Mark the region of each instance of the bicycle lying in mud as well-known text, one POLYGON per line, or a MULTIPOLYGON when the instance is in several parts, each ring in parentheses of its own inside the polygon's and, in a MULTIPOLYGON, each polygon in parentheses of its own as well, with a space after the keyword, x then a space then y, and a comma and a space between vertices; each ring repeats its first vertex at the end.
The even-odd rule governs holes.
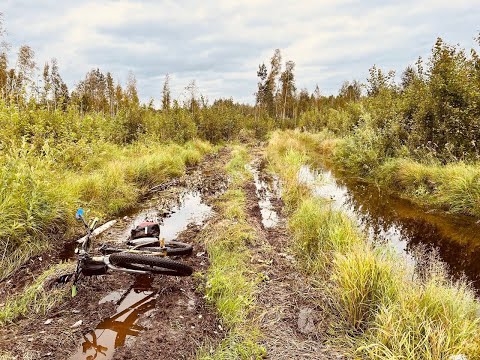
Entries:
MULTIPOLYGON (((75 251, 77 255, 77 268, 73 275, 72 296, 76 296, 77 290, 76 285, 82 275, 86 276, 101 275, 105 274, 109 271, 117 271, 135 274, 160 274, 174 276, 188 276, 192 274, 193 270, 189 265, 167 258, 168 255, 182 255, 191 253, 192 249, 190 245, 174 241, 166 243, 162 239, 154 237, 145 238, 136 245, 132 247, 124 249, 119 249, 107 246, 103 246, 99 248, 101 256, 91 256, 89 252, 91 247, 92 238, 101 231, 96 232, 97 218, 89 223, 85 220, 83 209, 79 209, 76 214, 76 219, 84 224, 87 234, 77 241, 78 245, 75 251)), ((105 230, 109 227, 109 222, 101 227, 105 230)))

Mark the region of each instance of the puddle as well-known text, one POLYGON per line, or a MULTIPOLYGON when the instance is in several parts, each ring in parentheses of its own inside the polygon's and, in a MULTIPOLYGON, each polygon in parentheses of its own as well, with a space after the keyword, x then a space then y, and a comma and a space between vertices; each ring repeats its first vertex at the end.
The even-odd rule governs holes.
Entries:
POLYGON ((262 223, 265 228, 271 228, 276 226, 278 222, 278 217, 271 200, 278 197, 278 178, 272 177, 267 175, 264 170, 265 165, 262 161, 259 165, 251 164, 247 165, 248 170, 252 173, 256 189, 256 193, 261 214, 262 219, 262 223))
POLYGON ((477 290, 480 290, 480 227, 472 217, 458 216, 430 213, 406 200, 400 199, 382 192, 378 188, 371 185, 336 176, 333 172, 327 169, 319 169, 313 170, 308 166, 303 166, 299 173, 299 179, 310 186, 313 190, 315 195, 330 199, 332 208, 344 211, 359 224, 362 229, 367 232, 371 240, 378 242, 390 242, 397 251, 407 253, 410 260, 421 264, 423 259, 416 259, 415 249, 421 247, 429 251, 436 249, 441 260, 448 264, 451 274, 457 278, 465 274, 477 290))
POLYGON ((80 346, 70 360, 87 360, 100 359, 105 360, 112 359, 115 349, 124 345, 128 339, 139 335, 143 328, 135 324, 141 316, 146 314, 155 307, 156 295, 157 291, 151 285, 152 279, 147 276, 137 276, 135 281, 131 288, 122 294, 117 291, 110 293, 98 303, 112 301, 119 296, 117 301, 118 305, 115 315, 104 319, 97 325, 96 329, 84 335, 80 346))
MULTIPOLYGON (((136 214, 131 222, 119 236, 109 236, 107 240, 116 242, 123 245, 129 237, 131 229, 145 221, 159 222, 160 226, 160 235, 166 240, 174 240, 180 232, 184 231, 189 224, 200 225, 210 217, 213 211, 211 207, 203 202, 201 194, 195 191, 191 191, 180 194, 177 202, 167 212, 157 209, 153 204, 151 209, 141 211, 136 214)), ((74 241, 66 243, 59 256, 61 260, 70 260, 75 258, 74 250, 77 244, 75 240, 74 241)))
POLYGON ((123 237, 120 241, 125 241, 130 234, 130 230, 144 221, 158 222, 160 225, 160 236, 166 240, 174 240, 180 232, 186 229, 189 224, 201 225, 212 213, 212 208, 203 202, 200 192, 185 192, 179 196, 178 201, 166 214, 156 209, 151 209, 142 212, 135 216, 133 223, 126 230, 123 237))
POLYGON ((114 291, 108 294, 98 302, 99 305, 104 303, 111 302, 118 302, 122 297, 122 296, 125 292, 125 290, 117 290, 119 291, 114 291))

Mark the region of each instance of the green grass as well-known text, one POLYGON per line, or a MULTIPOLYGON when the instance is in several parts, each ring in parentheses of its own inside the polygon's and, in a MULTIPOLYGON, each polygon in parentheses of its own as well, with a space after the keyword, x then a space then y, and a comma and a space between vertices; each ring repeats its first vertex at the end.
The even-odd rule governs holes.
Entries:
MULTIPOLYGON (((402 256, 392 250, 386 245, 378 245, 374 248, 366 242, 366 236, 362 235, 350 219, 340 212, 332 209, 321 199, 312 199, 311 193, 305 192, 294 171, 299 169, 299 160, 291 161, 292 153, 301 153, 306 161, 320 152, 315 146, 298 144, 301 139, 295 132, 275 133, 269 145, 268 152, 272 168, 277 170, 282 180, 282 191, 287 195, 293 192, 299 194, 291 203, 289 229, 292 235, 292 245, 301 268, 320 286, 319 291, 326 291, 329 305, 333 315, 332 327, 335 331, 331 341, 348 346, 353 357, 377 359, 447 359, 452 355, 464 354, 470 359, 478 359, 480 352, 480 305, 471 288, 463 281, 451 281, 437 259, 431 259, 423 277, 418 277, 402 256), (302 187, 302 191, 294 189, 290 187, 302 187)), ((408 178, 406 184, 425 179, 423 175, 408 178)), ((450 167, 451 187, 463 185, 454 185, 457 180, 453 175, 454 167, 450 167)), ((414 172, 418 174, 425 171, 425 167, 414 165, 414 172)), ((323 148, 324 152, 334 148, 331 143, 323 148)), ((465 179, 466 172, 460 177, 465 179)))
POLYGON ((183 145, 173 144, 139 143, 124 147, 111 145, 99 147, 100 151, 96 154, 94 148, 91 159, 86 159, 83 168, 75 167, 75 172, 62 164, 56 164, 53 158, 35 156, 28 147, 22 150, 16 150, 7 155, 0 154, 0 162, 3 166, 0 171, 0 279, 4 278, 30 256, 46 249, 50 244, 51 238, 60 233, 70 237, 75 230, 74 215, 77 207, 83 207, 91 213, 104 219, 121 213, 136 206, 140 196, 153 186, 184 173, 187 166, 196 164, 207 153, 214 151, 213 147, 207 143, 199 141, 192 141, 183 145))
POLYGON ((244 146, 240 145, 234 145, 232 148, 232 156, 229 162, 226 164, 225 169, 230 178, 232 184, 232 188, 240 187, 246 180, 251 177, 250 172, 245 168, 250 158, 247 150, 244 146))
POLYGON ((328 202, 317 198, 305 198, 294 212, 289 221, 289 228, 293 238, 293 247, 297 256, 301 261, 302 266, 309 272, 314 273, 325 273, 332 264, 331 261, 335 253, 343 254, 352 248, 354 245, 363 242, 357 229, 352 223, 345 214, 331 210, 328 202))
MULTIPOLYGON (((381 135, 366 131, 341 139, 320 139, 319 145, 314 149, 316 153, 312 157, 320 156, 325 160, 333 163, 336 167, 362 179, 373 183, 388 191, 393 192, 422 206, 431 209, 444 210, 451 213, 470 215, 480 217, 480 164, 459 162, 442 165, 437 160, 430 158, 424 159, 424 163, 411 159, 407 150, 402 157, 402 150, 398 150, 398 154, 388 156, 382 152, 381 135)), ((319 139, 319 135, 312 135, 309 142, 319 139)))
POLYGON ((260 275, 250 263, 251 253, 248 246, 256 242, 253 229, 248 225, 245 207, 245 194, 241 188, 251 176, 245 168, 249 158, 246 148, 235 146, 232 152, 232 159, 226 164, 225 169, 231 178, 229 188, 218 200, 216 205, 219 212, 219 220, 204 231, 203 237, 209 257, 210 265, 206 274, 205 295, 208 302, 214 306, 223 324, 228 331, 227 335, 218 346, 212 348, 205 346, 198 351, 197 358, 202 360, 237 359, 262 359, 265 355, 265 349, 259 344, 260 334, 251 314, 255 307, 257 283, 262 280, 260 275))
POLYGON ((70 287, 65 285, 56 286, 51 284, 54 279, 63 274, 74 271, 75 266, 73 263, 62 263, 54 266, 45 271, 41 274, 21 293, 8 298, 3 306, 0 310, 0 325, 3 326, 14 321, 21 316, 26 316, 33 313, 38 314, 45 314, 64 299, 70 295, 70 287))

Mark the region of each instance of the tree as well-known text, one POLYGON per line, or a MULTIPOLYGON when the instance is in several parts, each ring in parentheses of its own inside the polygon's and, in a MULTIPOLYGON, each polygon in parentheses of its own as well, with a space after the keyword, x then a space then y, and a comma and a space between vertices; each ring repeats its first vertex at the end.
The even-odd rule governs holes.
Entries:
POLYGON ((259 68, 257 72, 257 76, 259 79, 258 86, 257 84, 258 89, 255 95, 256 97, 256 108, 258 107, 261 113, 262 108, 265 107, 266 102, 266 98, 267 86, 266 81, 268 73, 267 69, 264 63, 262 63, 259 67, 259 68))
POLYGON ((285 69, 282 73, 280 77, 281 87, 281 98, 283 103, 282 106, 283 107, 282 114, 282 119, 285 120, 286 116, 293 118, 293 108, 295 92, 296 91, 295 84, 294 71, 295 63, 292 61, 287 61, 285 65, 285 69))
POLYGON ((269 115, 272 117, 278 117, 278 106, 276 101, 275 103, 275 95, 277 92, 277 78, 279 77, 281 70, 281 53, 279 49, 275 49, 274 54, 271 59, 270 64, 270 72, 266 81, 265 99, 269 115))
POLYGON ((51 63, 50 82, 52 89, 53 94, 54 108, 60 107, 65 108, 68 102, 69 98, 68 89, 61 76, 59 72, 58 61, 54 58, 52 58, 51 63))
POLYGON ((162 110, 167 111, 170 109, 171 105, 171 94, 169 82, 170 78, 169 79, 169 74, 166 74, 163 86, 162 93, 162 110))
POLYGON ((199 108, 198 101, 196 100, 197 98, 198 88, 197 88, 195 80, 193 80, 185 87, 185 91, 189 94, 188 103, 189 110, 191 111, 193 117, 195 117, 195 110, 199 108))
POLYGON ((107 96, 109 107, 110 115, 113 116, 114 114, 114 106, 115 92, 114 81, 112 76, 110 72, 107 72, 106 78, 107 88, 107 96))
POLYGON ((320 109, 321 97, 321 92, 319 87, 317 83, 313 95, 314 102, 317 109, 318 110, 320 109))
POLYGON ((367 92, 368 96, 375 96, 379 94, 383 90, 390 89, 394 88, 393 80, 396 72, 390 71, 386 74, 380 69, 375 65, 368 70, 370 75, 367 81, 367 92))
POLYGON ((298 99, 298 113, 301 113, 306 111, 309 109, 311 101, 310 96, 308 90, 304 88, 300 91, 298 99))
POLYGON ((48 111, 49 109, 49 96, 51 88, 51 84, 50 69, 49 64, 47 61, 44 66, 43 73, 42 72, 43 82, 43 86, 42 103, 46 105, 48 111))
POLYGON ((19 48, 16 67, 16 73, 15 77, 11 78, 13 85, 12 89, 16 98, 18 104, 22 96, 26 95, 28 88, 28 86, 33 84, 33 76, 35 68, 35 64, 34 57, 35 53, 29 46, 24 45, 19 48))
POLYGON ((407 67, 402 74, 401 81, 401 86, 402 90, 404 90, 411 86, 418 77, 416 72, 414 68, 413 67, 409 65, 407 67))
POLYGON ((138 106, 139 104, 139 99, 137 89, 137 81, 134 74, 130 71, 128 75, 126 87, 126 94, 129 100, 133 105, 138 106))
POLYGON ((115 104, 116 108, 115 113, 117 113, 124 99, 123 89, 122 88, 119 82, 117 82, 117 84, 115 88, 115 104))
POLYGON ((345 81, 342 85, 342 86, 339 92, 339 96, 348 101, 356 101, 360 100, 362 91, 361 86, 361 84, 356 80, 354 80, 350 83, 349 81, 345 81))

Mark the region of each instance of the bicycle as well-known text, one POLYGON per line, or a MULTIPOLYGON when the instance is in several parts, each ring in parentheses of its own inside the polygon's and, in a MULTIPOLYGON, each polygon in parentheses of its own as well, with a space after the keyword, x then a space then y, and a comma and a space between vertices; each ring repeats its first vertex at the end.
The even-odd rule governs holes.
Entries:
MULTIPOLYGON (((164 246, 139 248, 119 249, 108 247, 104 247, 100 248, 102 256, 91 256, 89 253, 93 236, 100 232, 94 233, 98 219, 93 219, 89 225, 84 217, 84 211, 80 207, 76 214, 76 219, 84 224, 87 234, 77 241, 78 245, 76 251, 77 255, 77 267, 74 276, 72 288, 72 296, 75 296, 77 292, 76 286, 81 275, 87 276, 100 275, 106 274, 108 270, 137 274, 160 274, 172 276, 189 276, 193 273, 193 269, 189 266, 185 264, 165 257, 169 253, 168 248, 164 246)), ((106 230, 108 223, 102 226, 106 230)))

